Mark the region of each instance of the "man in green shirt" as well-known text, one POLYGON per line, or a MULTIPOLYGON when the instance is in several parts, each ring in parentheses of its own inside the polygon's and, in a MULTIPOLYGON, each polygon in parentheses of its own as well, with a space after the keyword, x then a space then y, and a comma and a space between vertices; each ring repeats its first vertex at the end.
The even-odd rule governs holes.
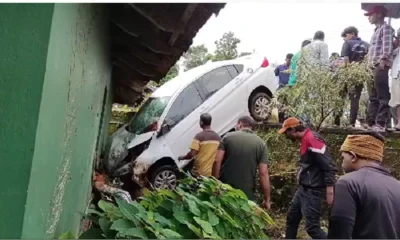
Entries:
POLYGON ((264 200, 263 205, 266 209, 270 209, 270 186, 268 170, 268 150, 265 142, 252 131, 254 124, 254 120, 248 116, 244 116, 238 119, 235 132, 227 133, 220 143, 214 164, 212 175, 217 178, 222 182, 228 184, 234 188, 242 190, 250 200, 255 200, 255 192, 257 168, 259 171, 260 182, 264 195, 264 200))
MULTIPOLYGON (((301 50, 295 54, 292 58, 290 66, 290 74, 289 81, 288 85, 290 86, 294 86, 296 83, 296 74, 297 64, 301 54, 301 50)), ((302 42, 302 46, 301 47, 302 49, 306 46, 312 42, 310 40, 306 40, 302 42)))

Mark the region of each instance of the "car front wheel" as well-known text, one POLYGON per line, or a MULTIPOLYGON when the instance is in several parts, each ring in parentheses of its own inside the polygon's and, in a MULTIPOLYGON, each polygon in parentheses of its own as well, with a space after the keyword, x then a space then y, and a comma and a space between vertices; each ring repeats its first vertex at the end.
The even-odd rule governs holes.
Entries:
POLYGON ((151 182, 152 186, 156 189, 168 189, 172 190, 176 188, 178 176, 177 175, 177 170, 175 166, 168 165, 164 165, 159 167, 152 172, 151 177, 151 182))

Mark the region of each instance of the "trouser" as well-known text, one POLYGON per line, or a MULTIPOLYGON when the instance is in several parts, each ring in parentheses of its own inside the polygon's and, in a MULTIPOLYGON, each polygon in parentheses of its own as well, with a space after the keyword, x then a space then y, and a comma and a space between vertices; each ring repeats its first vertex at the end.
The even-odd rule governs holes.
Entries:
MULTIPOLYGON (((359 108, 360 99, 363 88, 363 84, 361 84, 354 86, 354 90, 353 88, 350 93, 349 91, 350 105, 350 110, 349 123, 354 126, 356 122, 358 114, 359 108)), ((346 96, 348 92, 347 88, 345 87, 343 91, 344 92, 339 93, 342 95, 343 99, 343 104, 338 112, 334 114, 335 116, 334 124, 338 126, 340 125, 340 120, 343 114, 343 110, 346 96)))
POLYGON ((340 126, 340 121, 343 114, 343 110, 345 105, 345 100, 347 95, 348 89, 347 91, 347 86, 344 86, 342 90, 339 93, 343 100, 339 106, 338 105, 338 110, 333 113, 334 117, 334 123, 336 126, 340 126))
POLYGON ((391 116, 393 119, 394 126, 396 126, 398 124, 397 111, 397 107, 400 107, 398 106, 396 107, 392 107, 390 108, 391 116))
POLYGON ((369 89, 369 101, 368 110, 367 123, 371 126, 375 124, 379 124, 380 126, 385 127, 390 115, 390 111, 389 102, 391 96, 390 94, 388 81, 389 79, 388 70, 389 72, 389 66, 382 70, 377 65, 374 70, 374 80, 369 89))
POLYGON ((321 228, 320 224, 320 220, 322 212, 322 205, 324 198, 325 200, 326 193, 325 189, 321 189, 307 188, 300 186, 296 192, 292 200, 291 205, 287 214, 286 227, 286 239, 296 239, 299 224, 303 216, 305 220, 305 228, 309 236, 314 239, 326 239, 327 235, 321 228))

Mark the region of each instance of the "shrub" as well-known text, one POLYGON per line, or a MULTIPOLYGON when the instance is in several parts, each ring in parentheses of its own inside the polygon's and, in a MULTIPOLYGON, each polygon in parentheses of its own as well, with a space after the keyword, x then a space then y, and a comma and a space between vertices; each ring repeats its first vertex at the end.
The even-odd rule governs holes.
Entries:
MULTIPOLYGON (((129 203, 116 199, 117 205, 101 200, 98 205, 102 212, 91 210, 91 218, 95 217, 93 222, 101 229, 101 237, 105 238, 140 239, 152 239, 179 238, 192 239, 201 238, 224 239, 236 239, 240 238, 253 239, 267 238, 266 232, 268 225, 274 223, 268 214, 255 203, 249 200, 243 192, 220 182, 214 178, 202 177, 197 179, 190 176, 180 181, 179 186, 174 190, 159 190, 151 191, 145 190, 140 202, 136 201, 129 203)), ((93 228, 88 230, 93 232, 93 228)))

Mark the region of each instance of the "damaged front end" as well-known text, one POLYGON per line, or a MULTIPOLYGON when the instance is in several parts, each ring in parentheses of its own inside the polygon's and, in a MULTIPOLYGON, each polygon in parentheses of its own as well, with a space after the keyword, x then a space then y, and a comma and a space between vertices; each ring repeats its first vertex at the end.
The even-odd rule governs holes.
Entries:
POLYGON ((119 129, 112 135, 109 138, 106 146, 105 157, 103 160, 104 176, 96 172, 93 178, 95 188, 104 195, 112 196, 129 202, 135 196, 140 192, 140 186, 133 181, 133 168, 136 159, 141 153, 147 149, 152 139, 153 133, 148 133, 137 135, 126 130, 126 125, 119 129))

